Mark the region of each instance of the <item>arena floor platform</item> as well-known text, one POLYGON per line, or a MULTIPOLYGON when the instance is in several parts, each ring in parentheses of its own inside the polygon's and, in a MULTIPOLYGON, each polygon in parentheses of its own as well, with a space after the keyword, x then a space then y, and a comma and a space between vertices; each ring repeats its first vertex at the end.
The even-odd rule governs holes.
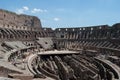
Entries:
POLYGON ((58 54, 56 55, 67 54, 79 54, 79 51, 75 51, 63 50, 58 51, 60 50, 53 50, 51 51, 43 51, 38 53, 38 55, 53 55, 58 54))

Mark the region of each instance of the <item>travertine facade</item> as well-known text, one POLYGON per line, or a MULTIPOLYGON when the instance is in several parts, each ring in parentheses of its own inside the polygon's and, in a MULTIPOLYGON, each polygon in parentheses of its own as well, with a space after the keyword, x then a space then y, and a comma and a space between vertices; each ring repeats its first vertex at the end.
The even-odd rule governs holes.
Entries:
POLYGON ((24 15, 19 15, 15 13, 4 10, 0 10, 0 27, 4 28, 8 28, 21 29, 38 28, 36 29, 40 28, 38 29, 42 28, 41 23, 39 18, 38 20, 38 18, 34 16, 24 15))

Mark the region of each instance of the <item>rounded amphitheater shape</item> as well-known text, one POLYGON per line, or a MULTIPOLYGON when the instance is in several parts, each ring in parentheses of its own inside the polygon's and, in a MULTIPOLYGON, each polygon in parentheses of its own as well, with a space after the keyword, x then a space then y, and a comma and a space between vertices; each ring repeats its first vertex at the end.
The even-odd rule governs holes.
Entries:
POLYGON ((120 68, 116 65, 107 60, 99 59, 100 58, 95 58, 95 60, 101 63, 102 65, 103 63, 103 65, 106 69, 110 69, 113 73, 114 77, 115 78, 119 80, 120 78, 120 68))
MULTIPOLYGON (((4 57, 4 60, 9 62, 11 57, 12 55, 13 57, 16 53, 20 54, 18 53, 21 52, 21 51, 27 49, 25 50, 32 48, 34 48, 34 46, 31 46, 27 47, 18 49, 20 48, 16 49, 14 49, 12 50, 7 52, 4 57)), ((23 52, 23 54, 24 54, 24 53, 23 52)))
POLYGON ((33 54, 29 56, 27 64, 28 68, 32 74, 33 73, 35 76, 36 74, 36 73, 33 69, 31 63, 32 65, 32 61, 36 58, 37 58, 37 54, 33 54))
MULTIPOLYGON (((1 18, 1 22, 5 23, 3 24, 1 23, 0 33, 0 37, 1 41, 10 41, 13 45, 15 40, 25 41, 25 43, 28 42, 27 46, 33 46, 38 49, 35 53, 40 49, 37 48, 43 48, 43 50, 42 54, 31 54, 28 58, 28 61, 22 61, 23 60, 27 58, 19 58, 18 54, 15 54, 22 50, 18 47, 19 43, 18 42, 20 41, 16 41, 16 46, 13 47, 9 45, 2 44, 0 49, 3 53, 7 53, 4 56, 4 61, 9 62, 16 58, 22 62, 22 65, 17 63, 16 62, 17 66, 13 66, 20 69, 23 68, 23 64, 25 63, 26 72, 29 71, 36 76, 41 75, 38 77, 43 77, 41 76, 48 77, 46 76, 59 80, 120 80, 120 61, 118 58, 116 61, 108 60, 108 56, 115 56, 120 57, 120 23, 115 24, 112 26, 107 25, 103 25, 84 27, 80 27, 72 28, 74 27, 68 28, 55 28, 57 29, 53 30, 50 28, 41 28, 41 23, 39 19, 37 17, 24 15, 19 15, 12 13, 8 15, 9 11, 0 10, 0 12, 5 13, 5 16, 4 14, 0 16, 1 18), (55 52, 52 56, 49 52, 45 50, 51 47, 49 50, 57 49, 62 51, 60 52, 64 52, 64 50, 80 51, 80 54, 73 54, 75 53, 69 54, 59 54, 55 52), (9 15, 14 16, 14 20, 3 20, 10 16, 9 15), (43 40, 47 46, 48 43, 48 47, 42 45, 43 41, 42 43, 43 40), (16 23, 16 19, 18 23, 20 19, 22 23, 18 24, 16 23), (53 40, 54 45, 49 45, 52 41, 53 40), (46 37, 50 37, 53 39, 51 40, 50 40, 46 37), (26 24, 26 22, 30 22, 32 24, 26 24), (102 57, 101 59, 101 55, 104 56, 102 55, 106 56, 104 58, 102 57), (40 42, 39 38, 42 38, 42 42, 41 40, 40 42), (39 59, 40 57, 41 61, 39 62, 38 58, 39 59), (13 24, 11 26, 11 23, 15 23, 13 24), (43 53, 47 55, 42 55, 43 53), (21 26, 21 25, 25 25, 26 26, 21 26), (26 62, 27 64, 27 69, 26 66, 26 62), (5 24, 6 22, 9 24, 5 24), (22 20, 25 19, 26 21, 22 20)), ((20 47, 24 48, 22 47, 26 48, 28 47, 22 46, 20 47)), ((33 52, 34 53, 34 51, 32 48, 33 52)))
MULTIPOLYGON (((68 79, 70 76, 69 77, 67 75, 71 75, 69 74, 69 71, 67 67, 65 67, 65 65, 63 64, 63 62, 61 62, 61 58, 59 56, 55 56, 55 63, 57 63, 57 66, 59 71, 64 71, 61 73, 64 74, 64 77, 62 79, 68 79), (61 66, 61 67, 60 67, 61 66)), ((28 66, 30 71, 32 72, 34 75, 39 74, 33 69, 33 67, 31 66, 32 62, 34 59, 37 58, 37 55, 36 54, 31 55, 28 60, 28 66)), ((60 78, 52 74, 51 74, 51 72, 49 73, 49 71, 46 71, 45 66, 43 68, 40 65, 42 65, 42 64, 37 65, 39 66, 40 69, 39 69, 39 71, 46 75, 45 75, 53 78, 57 80, 60 78), (43 69, 44 68, 44 69, 43 69)))
MULTIPOLYGON (((29 58, 28 58, 28 63, 27 63, 28 68, 32 74, 34 74, 36 76, 37 75, 41 77, 45 77, 45 75, 48 75, 50 77, 54 79, 59 80, 59 77, 46 71, 46 70, 42 69, 42 67, 40 66, 40 64, 38 64, 38 68, 36 68, 32 66, 32 63, 34 59, 36 59, 38 56, 37 54, 33 54, 29 56, 29 58), (46 74, 44 75, 44 74, 46 74), (39 69, 38 69, 39 68, 39 69)), ((35 66, 37 67, 36 65, 35 66)))
MULTIPOLYGON (((48 67, 44 65, 44 64, 44 60, 43 61, 43 63, 41 63, 37 65, 36 64, 34 68, 32 65, 31 65, 34 60, 35 59, 39 56, 37 54, 34 54, 30 55, 30 56, 28 60, 28 64, 27 64, 30 71, 35 75, 41 75, 48 76, 52 78, 57 80, 61 79, 62 80, 71 79, 78 80, 74 78, 76 77, 73 77, 69 76, 74 74, 72 73, 68 73, 72 71, 69 71, 73 69, 75 72, 73 73, 77 73, 80 72, 84 75, 81 76, 81 80, 82 79, 88 79, 83 77, 82 77, 83 76, 90 75, 92 76, 87 77, 92 79, 95 80, 99 80, 114 79, 119 80, 120 78, 120 73, 119 68, 115 66, 111 63, 107 63, 105 59, 105 61, 100 59, 96 58, 93 59, 93 63, 92 62, 91 64, 91 59, 88 58, 90 57, 79 55, 65 55, 61 57, 60 55, 48 55, 46 56, 42 55, 44 59, 48 59, 46 60, 45 61, 46 62, 47 60, 47 64, 49 60, 55 61, 55 62, 57 66, 59 71, 63 71, 61 73, 65 76, 61 77, 60 74, 53 73, 55 72, 51 70, 50 71, 48 67), (97 65, 95 69, 95 66, 93 68, 92 66, 94 62, 94 64, 97 65), (83 72, 80 71, 82 70, 79 70, 79 67, 83 68, 83 72), (86 72, 87 69, 88 73, 89 74, 85 73, 83 73, 85 71, 86 72), (75 71, 75 65, 76 65, 76 69, 78 69, 78 70, 75 71), (99 71, 100 70, 101 70, 100 72, 103 72, 99 74, 99 71), (100 75, 101 78, 100 78, 97 76, 100 75), (54 59, 54 60, 52 59, 53 57, 54 59)), ((42 57, 41 58, 42 60, 42 57)))

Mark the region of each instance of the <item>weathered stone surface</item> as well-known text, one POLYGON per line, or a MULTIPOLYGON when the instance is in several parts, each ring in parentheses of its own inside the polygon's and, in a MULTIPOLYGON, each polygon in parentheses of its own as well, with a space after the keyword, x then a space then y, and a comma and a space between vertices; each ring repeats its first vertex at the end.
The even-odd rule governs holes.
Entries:
POLYGON ((41 24, 40 20, 36 17, 35 16, 23 15, 24 14, 19 15, 15 13, 7 11, 8 10, 0 10, 0 27, 1 27, 5 28, 3 27, 11 28, 22 28, 26 29, 24 28, 28 27, 32 28, 30 27, 37 28, 41 28, 42 27, 41 24))
POLYGON ((24 74, 9 74, 8 77, 16 79, 25 80, 32 80, 33 78, 33 76, 24 74))

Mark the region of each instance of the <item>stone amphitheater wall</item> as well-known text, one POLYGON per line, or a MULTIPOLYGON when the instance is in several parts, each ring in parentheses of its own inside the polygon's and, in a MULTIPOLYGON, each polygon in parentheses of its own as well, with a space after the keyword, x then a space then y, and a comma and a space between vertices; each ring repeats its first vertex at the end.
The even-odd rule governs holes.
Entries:
POLYGON ((5 28, 20 29, 24 29, 35 28, 39 29, 37 28, 42 28, 42 26, 40 20, 41 19, 36 18, 38 17, 26 15, 21 14, 21 15, 11 12, 8 12, 10 11, 0 9, 0 27, 5 28))

